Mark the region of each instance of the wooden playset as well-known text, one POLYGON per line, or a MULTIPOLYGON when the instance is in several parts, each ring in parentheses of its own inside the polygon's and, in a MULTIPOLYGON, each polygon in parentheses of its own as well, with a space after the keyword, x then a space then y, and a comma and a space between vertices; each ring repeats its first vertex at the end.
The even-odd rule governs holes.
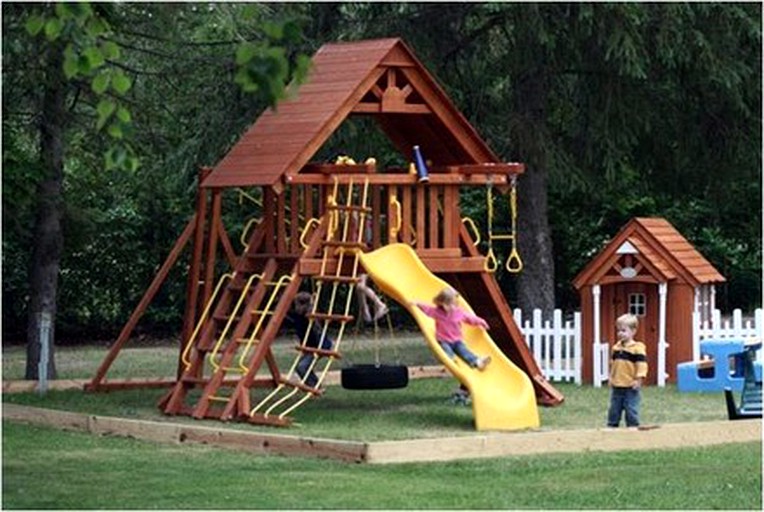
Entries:
MULTIPOLYGON (((97 390, 166 384, 159 381, 116 381, 105 378, 110 366, 186 245, 193 244, 177 376, 159 406, 167 414, 277 425, 290 425, 292 413, 304 402, 323 393, 319 385, 333 361, 341 358, 343 335, 352 316, 353 288, 361 274, 360 254, 391 244, 406 243, 429 270, 453 286, 489 323, 497 348, 529 377, 538 403, 556 406, 564 399, 540 373, 492 272, 498 264, 492 246, 489 260, 478 251, 460 213, 460 187, 469 186, 493 187, 504 192, 514 190, 515 176, 524 171, 523 164, 501 162, 400 38, 323 45, 313 57, 311 74, 296 96, 263 113, 215 167, 202 169, 195 213, 87 389, 97 390), (378 168, 375 161, 330 163, 310 161, 348 116, 370 116, 400 152, 416 164, 417 174, 406 168, 378 168), (330 350, 299 344, 291 368, 279 368, 271 348, 296 293, 310 283, 316 298, 310 318, 336 333, 330 350), (262 203, 262 216, 244 230, 245 250, 237 255, 222 221, 222 192, 230 188, 255 190, 250 194, 262 203), (319 377, 319 384, 311 387, 293 376, 298 359, 304 354, 318 355, 311 367, 319 377), (216 273, 222 262, 230 269, 220 276, 216 273), (217 261, 221 248, 226 260, 217 261)), ((491 241, 514 241, 514 232, 503 235, 492 227, 491 241)), ((520 260, 514 252, 506 265, 519 270, 520 260)))
POLYGON ((661 218, 635 218, 625 225, 576 277, 573 284, 580 292, 582 327, 583 382, 600 385, 594 374, 606 375, 608 347, 615 342, 615 320, 620 314, 631 313, 639 317, 640 323, 636 338, 647 344, 649 372, 648 383, 662 385, 666 382, 676 382, 676 374, 673 370, 681 362, 697 358, 693 345, 692 315, 696 310, 705 318, 709 318, 714 308, 714 284, 724 282, 724 277, 667 221, 661 218))

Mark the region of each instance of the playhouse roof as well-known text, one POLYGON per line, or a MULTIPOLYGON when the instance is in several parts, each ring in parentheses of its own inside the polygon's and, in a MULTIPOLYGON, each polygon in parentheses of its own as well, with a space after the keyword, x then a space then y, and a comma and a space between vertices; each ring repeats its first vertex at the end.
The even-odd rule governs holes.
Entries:
POLYGON ((680 280, 695 285, 718 282, 724 282, 725 278, 664 218, 634 218, 626 224, 612 240, 589 263, 576 277, 573 282, 574 286, 579 289, 583 286, 597 284, 604 274, 604 270, 611 266, 619 254, 629 252, 640 255, 641 259, 653 274, 659 276, 663 281, 680 280))
POLYGON ((403 154, 410 155, 413 145, 419 145, 427 158, 440 165, 500 162, 497 157, 453 104, 443 90, 400 38, 383 39, 327 44, 321 47, 312 58, 312 67, 307 80, 299 89, 295 97, 280 102, 275 109, 266 110, 213 169, 203 183, 204 187, 268 186, 277 184, 282 177, 297 174, 345 119, 352 114, 374 115, 384 133, 403 154))

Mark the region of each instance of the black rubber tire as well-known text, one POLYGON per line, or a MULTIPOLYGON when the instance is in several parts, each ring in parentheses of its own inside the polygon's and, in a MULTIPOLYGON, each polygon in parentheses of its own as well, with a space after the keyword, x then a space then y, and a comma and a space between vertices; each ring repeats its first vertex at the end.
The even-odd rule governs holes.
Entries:
POLYGON ((341 384, 344 389, 360 390, 390 389, 405 388, 408 384, 408 367, 401 365, 388 365, 360 364, 341 369, 341 384))

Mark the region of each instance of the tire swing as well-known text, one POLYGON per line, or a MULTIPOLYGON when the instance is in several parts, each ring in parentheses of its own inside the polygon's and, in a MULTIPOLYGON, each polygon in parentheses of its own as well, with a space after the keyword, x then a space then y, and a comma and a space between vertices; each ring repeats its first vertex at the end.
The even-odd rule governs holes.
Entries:
MULTIPOLYGON (((374 325, 374 344, 375 362, 371 364, 351 364, 341 369, 341 385, 344 389, 355 390, 369 390, 398 389, 407 387, 409 380, 408 367, 399 363, 399 356, 394 344, 393 349, 395 356, 396 364, 381 364, 380 357, 379 325, 375 320, 374 325)), ((392 324, 388 313, 386 317, 392 335, 392 324)), ((350 353, 354 351, 357 336, 354 338, 350 353)))

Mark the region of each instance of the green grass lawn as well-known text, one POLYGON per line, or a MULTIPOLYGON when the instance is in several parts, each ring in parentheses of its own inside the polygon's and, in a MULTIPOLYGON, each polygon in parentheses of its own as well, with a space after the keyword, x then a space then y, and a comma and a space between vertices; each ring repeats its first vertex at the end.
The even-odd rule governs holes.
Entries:
POLYGON ((3 422, 3 509, 434 509, 716 509, 761 510, 761 447, 759 443, 735 444, 679 450, 545 455, 435 463, 414 463, 379 466, 346 464, 332 461, 252 455, 197 445, 165 445, 127 439, 102 437, 3 422))
MULTIPOLYGON (((227 424, 231 427, 300 435, 365 441, 388 440, 473 434, 472 408, 452 404, 449 397, 458 384, 452 378, 412 380, 408 388, 398 390, 358 391, 345 390, 339 386, 329 386, 323 397, 310 401, 293 414, 296 425, 286 430, 242 424, 227 424)), ((93 414, 165 421, 199 422, 186 417, 166 417, 155 407, 164 390, 134 390, 94 394, 77 391, 51 391, 45 396, 29 393, 2 396, 6 402, 62 409, 93 414)), ((678 393, 673 385, 665 388, 648 387, 643 390, 642 419, 644 424, 721 420, 727 418, 722 394, 678 393)), ((541 430, 595 428, 603 426, 608 403, 608 389, 558 382, 557 387, 566 398, 562 407, 540 408, 541 430)), ((140 376, 169 376, 174 374, 177 350, 172 347, 150 347, 125 349, 115 363, 113 377, 140 376)), ((58 351, 57 359, 60 373, 69 378, 86 378, 93 375, 105 353, 104 348, 85 347, 58 351)), ((435 364, 434 360, 420 338, 413 337, 396 339, 402 360, 411 364, 435 364)), ((23 369, 24 352, 20 350, 6 351, 3 355, 4 379, 23 369)), ((364 338, 351 351, 358 362, 373 360, 374 339, 364 338)), ((291 340, 283 340, 275 349, 276 358, 287 364, 293 355, 291 340)), ((219 425, 217 421, 211 420, 205 423, 219 425)))
MULTIPOLYGON (((675 450, 544 455, 431 463, 394 464, 383 466, 355 465, 334 461, 254 455, 200 445, 171 445, 61 431, 3 421, 3 509, 75 508, 80 509, 380 509, 581 509, 761 509, 761 442, 675 450)), ((324 397, 309 402, 295 413, 296 425, 286 430, 235 423, 225 427, 286 434, 364 441, 474 435, 471 408, 452 404, 448 398, 456 386, 454 378, 415 380, 404 390, 351 391, 330 385, 324 397)), ((112 416, 202 424, 189 417, 164 417, 154 405, 165 390, 137 390, 91 394, 75 391, 52 391, 42 397, 34 393, 3 395, 3 403, 16 403, 112 416)), ((722 394, 683 394, 670 387, 644 389, 642 411, 643 423, 669 423, 726 419, 722 394)), ((556 385, 567 398, 561 407, 540 409, 542 430, 594 428, 603 426, 609 390, 565 383, 556 385)), ((149 346, 124 350, 109 376, 114 378, 172 376, 178 352, 170 346, 149 346)), ((89 378, 105 354, 104 347, 59 348, 57 362, 61 378, 89 378)), ((408 364, 435 364, 434 359, 416 336, 399 344, 401 359, 408 364)), ((24 349, 3 350, 3 378, 23 375, 24 349)), ((353 354, 356 362, 373 361, 374 341, 361 339, 353 354)), ((292 359, 291 339, 276 346, 276 358, 285 363, 292 359)), ((203 424, 220 426, 213 419, 203 424)))

